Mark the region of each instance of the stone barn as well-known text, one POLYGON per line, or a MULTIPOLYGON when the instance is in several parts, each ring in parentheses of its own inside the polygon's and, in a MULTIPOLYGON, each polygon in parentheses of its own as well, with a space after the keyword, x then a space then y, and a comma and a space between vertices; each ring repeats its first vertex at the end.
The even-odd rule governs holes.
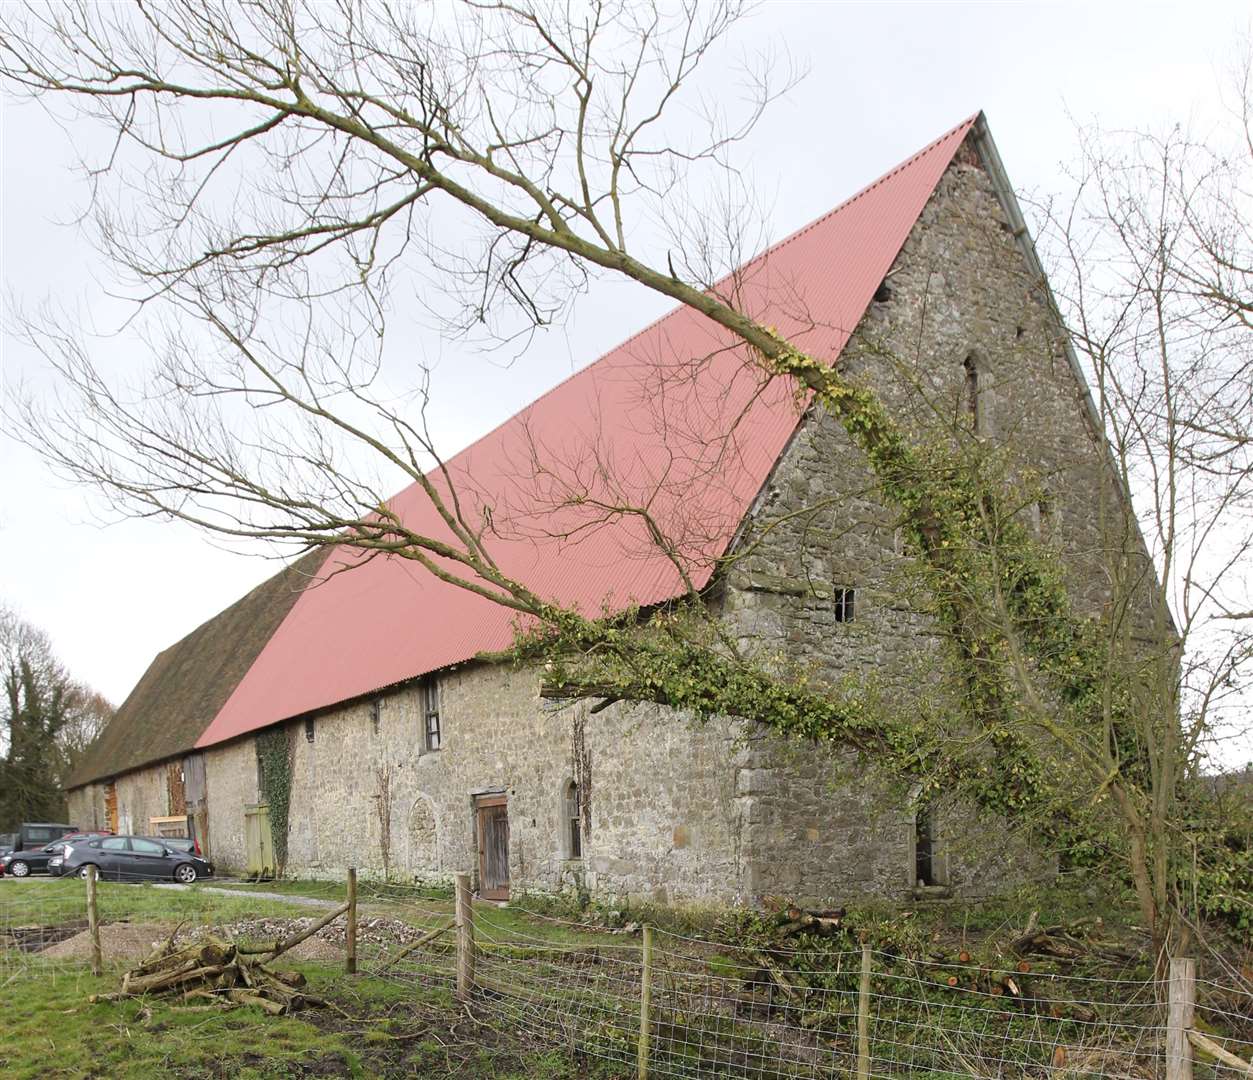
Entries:
MULTIPOLYGON (((284 857, 287 874, 338 878, 350 864, 402 880, 441 880, 468 868, 485 897, 579 885, 598 898, 748 904, 776 894, 816 901, 862 896, 977 895, 1052 869, 1019 822, 982 820, 956 806, 920 806, 854 764, 726 721, 700 726, 657 706, 549 700, 540 670, 482 658, 512 642, 511 612, 390 557, 331 574, 353 557, 337 551, 309 553, 158 656, 70 783, 73 822, 139 832, 192 829, 220 867, 264 869, 284 857), (285 755, 292 785, 285 809, 267 801, 267 768, 285 755)), ((869 471, 840 426, 781 387, 761 387, 698 314, 681 308, 577 373, 448 463, 466 497, 494 512, 493 553, 535 592, 582 604, 584 610, 662 603, 683 592, 682 576, 634 517, 576 522, 569 491, 607 475, 661 518, 690 576, 737 636, 834 677, 859 672, 917 694, 935 645, 926 615, 901 581, 904 559, 891 514, 875 501, 869 471)), ((915 430, 934 423, 995 444, 1048 478, 1048 497, 1026 511, 1066 565, 1077 603, 1088 610, 1102 604, 1097 506, 1105 453, 1084 379, 1056 321, 1041 269, 982 115, 950 131, 829 213, 743 267, 736 280, 748 306, 811 352, 865 376, 915 430)), ((420 491, 399 493, 391 506, 421 531, 439 528, 420 491)))

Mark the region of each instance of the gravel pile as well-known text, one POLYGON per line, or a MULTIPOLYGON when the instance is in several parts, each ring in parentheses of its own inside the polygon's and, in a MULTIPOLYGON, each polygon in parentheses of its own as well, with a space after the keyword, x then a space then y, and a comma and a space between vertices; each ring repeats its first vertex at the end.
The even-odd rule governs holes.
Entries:
MULTIPOLYGON (((176 943, 185 943, 207 930, 227 940, 278 941, 312 925, 317 918, 272 917, 247 919, 205 927, 184 925, 179 928, 176 943)), ((104 923, 100 928, 102 951, 106 960, 130 961, 143 959, 168 936, 172 927, 169 923, 104 923)), ((392 917, 358 917, 358 952, 364 957, 390 952, 421 937, 425 930, 392 917)), ((294 947, 288 955, 303 960, 338 960, 343 958, 346 945, 346 924, 342 916, 310 938, 294 947)), ((45 957, 85 959, 90 956, 91 946, 89 934, 69 926, 67 938, 40 948, 45 957)), ((436 941, 426 948, 439 949, 442 942, 436 941)), ((450 945, 453 937, 447 934, 447 941, 450 945)))
MULTIPOLYGON (((390 951, 416 940, 426 932, 422 927, 416 927, 397 919, 385 917, 363 917, 359 915, 357 927, 358 952, 363 955, 390 951)), ((220 924, 212 928, 214 933, 229 940, 271 941, 283 939, 310 926, 318 919, 314 917, 259 917, 220 924)), ((291 955, 303 959, 328 959, 342 957, 346 946, 346 921, 340 917, 312 937, 294 948, 291 955)), ((438 941, 432 946, 438 948, 438 941)))

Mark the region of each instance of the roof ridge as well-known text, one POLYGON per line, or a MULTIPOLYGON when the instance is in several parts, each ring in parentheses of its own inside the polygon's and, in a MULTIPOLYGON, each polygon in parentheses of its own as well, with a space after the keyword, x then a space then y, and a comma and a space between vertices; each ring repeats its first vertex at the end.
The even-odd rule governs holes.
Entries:
MULTIPOLYGON (((829 210, 749 258, 719 279, 716 285, 720 285, 735 274, 770 256, 827 221, 918 161, 963 128, 972 126, 981 113, 977 112, 947 130, 922 148, 829 210)), ((467 444, 442 463, 449 464, 488 440, 524 413, 555 393, 569 382, 649 333, 680 312, 694 309, 680 302, 587 363, 568 374, 477 438, 467 444)), ((416 484, 416 479, 389 498, 389 503, 416 484)))

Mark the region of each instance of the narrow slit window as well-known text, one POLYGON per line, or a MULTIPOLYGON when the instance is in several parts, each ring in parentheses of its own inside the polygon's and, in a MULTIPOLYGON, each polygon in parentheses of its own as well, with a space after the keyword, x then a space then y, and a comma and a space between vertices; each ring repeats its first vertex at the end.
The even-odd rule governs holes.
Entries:
POLYGON ((1035 518, 1036 532, 1038 536, 1046 536, 1050 531, 1053 523, 1055 509, 1051 496, 1046 491, 1035 504, 1035 518))
POLYGON ((919 887, 926 887, 936 885, 934 850, 934 835, 932 815, 929 807, 922 805, 917 808, 915 819, 915 874, 916 882, 919 887))
POLYGON ((980 396, 980 372, 973 356, 968 356, 964 363, 964 373, 962 397, 962 406, 963 412, 975 433, 981 435, 980 396))
POLYGON ((565 836, 566 858, 577 859, 582 857, 581 817, 578 784, 571 782, 566 785, 563 814, 563 823, 565 827, 565 836))
POLYGON ((313 743, 315 739, 315 727, 313 718, 307 718, 304 723, 304 732, 307 743, 313 743))
POLYGON ((856 604, 855 588, 838 585, 833 591, 833 605, 835 622, 848 623, 854 621, 856 604))
POLYGON ((380 732, 381 716, 381 699, 375 699, 370 706, 370 716, 373 733, 377 736, 380 732))
POLYGON ((442 741, 440 707, 439 680, 431 676, 423 683, 424 743, 426 751, 436 751, 440 749, 442 741))

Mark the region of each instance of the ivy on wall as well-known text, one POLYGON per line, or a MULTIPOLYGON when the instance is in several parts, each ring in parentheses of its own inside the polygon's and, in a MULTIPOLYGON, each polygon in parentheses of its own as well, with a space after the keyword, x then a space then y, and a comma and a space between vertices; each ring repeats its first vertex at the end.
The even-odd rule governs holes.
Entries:
POLYGON ((259 766, 262 798, 269 805, 269 817, 277 876, 282 876, 286 866, 288 855, 289 813, 292 784, 293 749, 289 733, 284 725, 265 729, 256 736, 255 743, 259 766))

